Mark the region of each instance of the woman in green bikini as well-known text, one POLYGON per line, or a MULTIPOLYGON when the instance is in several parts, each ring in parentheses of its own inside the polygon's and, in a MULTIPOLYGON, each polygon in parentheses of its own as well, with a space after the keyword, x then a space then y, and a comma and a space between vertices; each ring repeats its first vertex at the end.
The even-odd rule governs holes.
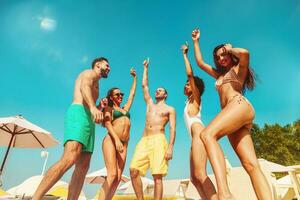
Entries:
POLYGON ((133 101, 135 95, 137 78, 135 70, 132 68, 129 73, 134 77, 133 81, 128 99, 126 103, 123 107, 120 107, 123 99, 124 94, 120 90, 119 88, 113 88, 109 90, 107 95, 108 105, 104 111, 104 125, 108 131, 108 135, 103 139, 102 148, 105 163, 107 170, 107 177, 101 188, 99 196, 99 200, 112 199, 113 196, 121 180, 122 173, 125 165, 127 150, 127 145, 129 140, 130 128, 130 116, 129 111, 133 101))

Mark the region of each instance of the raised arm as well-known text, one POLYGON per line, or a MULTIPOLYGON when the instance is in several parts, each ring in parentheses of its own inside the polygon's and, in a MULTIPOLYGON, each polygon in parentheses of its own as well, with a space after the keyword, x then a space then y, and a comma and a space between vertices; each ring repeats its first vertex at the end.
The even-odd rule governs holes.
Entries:
POLYGON ((176 113, 175 109, 171 107, 170 110, 169 118, 170 126, 170 139, 167 151, 165 155, 165 159, 168 160, 172 159, 173 149, 175 141, 176 133, 176 113))
POLYGON ((194 29, 192 32, 192 38, 194 45, 194 51, 197 64, 199 67, 213 77, 217 79, 219 77, 219 73, 208 64, 204 62, 201 52, 199 42, 200 34, 200 30, 198 29, 194 29))
POLYGON ((113 140, 115 144, 116 148, 117 151, 122 152, 123 150, 123 145, 120 140, 118 136, 115 132, 112 125, 111 120, 112 122, 112 116, 111 118, 112 113, 112 109, 110 107, 106 107, 108 108, 105 108, 104 113, 104 123, 103 123, 108 132, 108 133, 111 137, 113 140))
POLYGON ((241 48, 233 48, 231 44, 226 44, 225 47, 226 51, 227 51, 235 56, 239 59, 239 66, 242 68, 248 68, 249 66, 249 57, 250 59, 249 51, 247 49, 241 48))
POLYGON ((193 72, 187 55, 188 51, 188 45, 186 44, 187 45, 182 45, 181 49, 182 49, 184 61, 185 62, 185 66, 188 79, 190 83, 192 90, 192 91, 194 98, 199 105, 200 105, 200 93, 195 83, 194 78, 193 72))
POLYGON ((97 75, 92 71, 84 71, 82 75, 82 79, 81 86, 80 90, 84 100, 88 105, 90 110, 93 117, 93 121, 97 123, 99 123, 102 121, 103 117, 102 113, 96 106, 94 98, 93 100, 92 89, 93 85, 95 80, 97 80, 96 77, 97 75))
POLYGON ((149 62, 150 61, 146 60, 144 62, 143 61, 144 69, 142 81, 142 85, 144 97, 146 103, 148 106, 148 104, 153 102, 149 93, 148 82, 148 68, 149 62))
POLYGON ((135 94, 136 90, 137 80, 136 72, 134 68, 131 68, 130 73, 133 77, 133 81, 130 92, 128 99, 125 105, 124 106, 124 110, 129 111, 131 107, 135 94))

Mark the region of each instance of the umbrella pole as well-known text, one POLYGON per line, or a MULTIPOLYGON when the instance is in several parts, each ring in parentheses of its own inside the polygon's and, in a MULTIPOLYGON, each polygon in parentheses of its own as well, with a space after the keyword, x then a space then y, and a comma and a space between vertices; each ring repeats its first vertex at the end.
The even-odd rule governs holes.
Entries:
POLYGON ((3 170, 5 162, 7 158, 9 151, 10 150, 13 139, 15 136, 15 134, 13 133, 9 143, 9 145, 5 154, 4 160, 3 160, 0 171, 0 175, 2 175, 3 170))

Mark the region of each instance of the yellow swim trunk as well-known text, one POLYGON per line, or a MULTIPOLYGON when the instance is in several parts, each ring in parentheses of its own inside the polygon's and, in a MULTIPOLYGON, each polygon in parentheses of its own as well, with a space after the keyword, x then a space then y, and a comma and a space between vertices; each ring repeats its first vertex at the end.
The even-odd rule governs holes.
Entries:
POLYGON ((168 169, 168 164, 166 160, 165 159, 165 155, 168 146, 166 138, 164 134, 154 134, 156 135, 146 136, 142 137, 142 138, 137 145, 131 162, 130 167, 131 168, 139 170, 141 176, 145 176, 147 171, 150 167, 152 175, 159 174, 163 175, 164 177, 167 173, 168 169))

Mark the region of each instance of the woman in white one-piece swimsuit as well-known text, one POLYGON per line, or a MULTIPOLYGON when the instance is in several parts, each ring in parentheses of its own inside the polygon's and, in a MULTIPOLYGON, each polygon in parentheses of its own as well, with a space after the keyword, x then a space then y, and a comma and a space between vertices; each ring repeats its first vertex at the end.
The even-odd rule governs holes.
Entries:
POLYGON ((204 84, 202 80, 198 77, 194 76, 190 63, 187 56, 188 50, 188 46, 183 44, 182 50, 186 68, 186 71, 188 79, 185 85, 184 90, 184 94, 188 97, 184 111, 184 118, 186 125, 186 127, 192 139, 190 155, 190 178, 197 190, 202 199, 211 200, 217 200, 217 194, 213 184, 207 175, 206 169, 207 155, 204 144, 203 143, 199 136, 201 131, 205 128, 201 120, 201 96, 204 91, 204 84))

